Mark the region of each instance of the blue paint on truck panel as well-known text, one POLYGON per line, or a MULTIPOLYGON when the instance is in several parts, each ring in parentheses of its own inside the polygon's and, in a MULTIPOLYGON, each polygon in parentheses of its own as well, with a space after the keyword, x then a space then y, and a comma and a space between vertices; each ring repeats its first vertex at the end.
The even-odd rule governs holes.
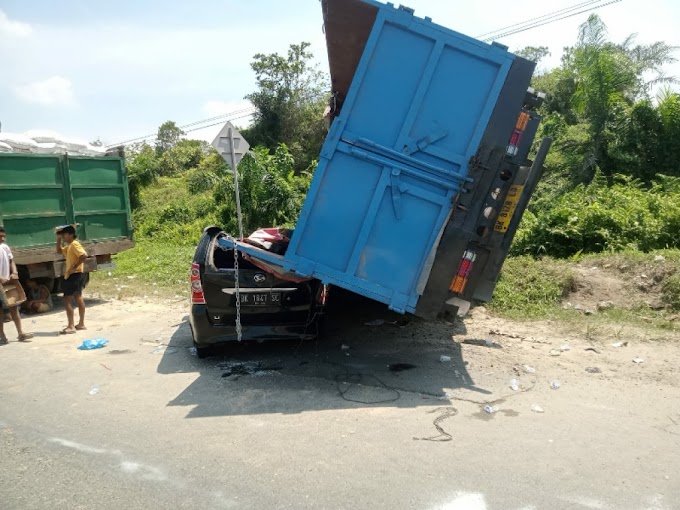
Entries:
POLYGON ((338 117, 334 121, 322 151, 320 161, 282 265, 289 269, 382 301, 398 312, 414 312, 424 279, 429 273, 427 262, 451 213, 453 204, 468 176, 470 160, 476 153, 514 59, 512 55, 499 46, 486 44, 414 16, 408 11, 370 0, 365 2, 378 8, 376 19, 338 117))

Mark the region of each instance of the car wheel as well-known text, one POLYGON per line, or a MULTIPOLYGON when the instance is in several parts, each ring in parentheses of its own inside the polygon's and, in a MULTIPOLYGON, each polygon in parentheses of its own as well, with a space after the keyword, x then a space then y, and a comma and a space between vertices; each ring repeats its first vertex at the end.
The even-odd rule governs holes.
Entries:
POLYGON ((198 346, 194 341, 194 346, 196 350, 196 354, 199 359, 204 359, 209 357, 212 355, 212 351, 211 347, 202 347, 198 346))

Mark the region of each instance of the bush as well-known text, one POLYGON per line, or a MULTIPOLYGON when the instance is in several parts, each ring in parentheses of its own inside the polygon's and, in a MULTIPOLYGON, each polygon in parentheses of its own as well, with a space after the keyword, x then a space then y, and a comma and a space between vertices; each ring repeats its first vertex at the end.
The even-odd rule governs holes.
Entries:
POLYGON ((209 171, 199 170, 195 170, 188 175, 188 188, 190 192, 196 194, 212 190, 216 187, 220 180, 218 176, 209 171))
POLYGON ((614 184, 610 186, 599 176, 589 185, 582 185, 549 201, 538 202, 533 213, 526 213, 512 248, 512 254, 547 255, 555 257, 568 257, 582 253, 615 252, 628 249, 645 251, 680 247, 680 192, 678 188, 678 179, 669 178, 656 182, 651 188, 647 188, 638 181, 622 176, 616 176, 614 184))

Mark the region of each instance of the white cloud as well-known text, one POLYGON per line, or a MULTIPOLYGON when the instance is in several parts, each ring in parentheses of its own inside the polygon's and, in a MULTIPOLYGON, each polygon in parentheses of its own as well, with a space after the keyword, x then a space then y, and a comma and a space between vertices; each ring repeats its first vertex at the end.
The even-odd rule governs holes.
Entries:
POLYGON ((242 113, 247 113, 245 110, 253 109, 253 104, 246 100, 236 101, 209 100, 202 106, 202 112, 207 116, 212 117, 230 114, 236 114, 233 116, 238 116, 242 113))
POLYGON ((26 84, 15 89, 17 96, 25 102, 35 104, 46 106, 70 106, 76 103, 74 90, 71 81, 61 76, 53 76, 42 81, 38 81, 26 84))
POLYGON ((29 36, 32 32, 32 28, 29 24, 12 20, 6 15, 4 11, 0 10, 0 37, 4 36, 25 37, 29 36))

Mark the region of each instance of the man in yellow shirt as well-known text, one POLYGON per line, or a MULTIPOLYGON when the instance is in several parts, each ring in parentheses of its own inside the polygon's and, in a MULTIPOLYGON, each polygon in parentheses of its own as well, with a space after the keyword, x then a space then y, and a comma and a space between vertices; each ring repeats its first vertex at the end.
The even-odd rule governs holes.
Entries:
POLYGON ((77 238, 74 226, 67 226, 57 230, 57 241, 56 245, 57 251, 65 257, 65 263, 62 286, 68 322, 67 327, 62 330, 61 334, 73 334, 80 330, 85 330, 85 304, 82 295, 84 284, 84 263, 87 258, 87 253, 77 238), (74 304, 78 306, 79 316, 79 322, 76 326, 74 319, 74 304))

